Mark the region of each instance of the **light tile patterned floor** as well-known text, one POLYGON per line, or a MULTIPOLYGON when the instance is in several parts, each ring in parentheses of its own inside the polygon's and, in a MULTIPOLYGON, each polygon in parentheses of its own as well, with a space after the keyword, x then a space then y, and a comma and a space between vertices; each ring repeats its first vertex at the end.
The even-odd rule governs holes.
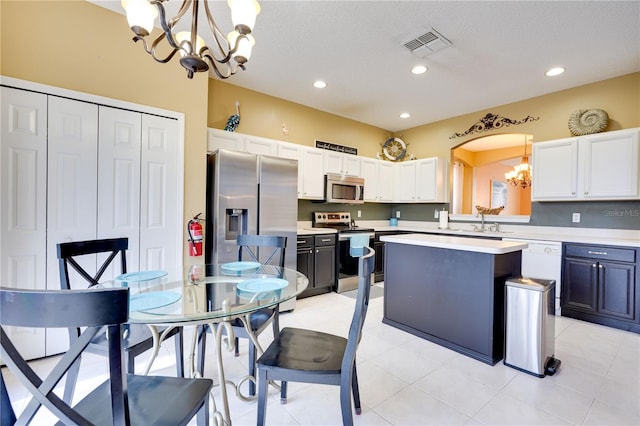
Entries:
MULTIPOLYGON (((505 366, 501 362, 494 366, 487 365, 381 323, 383 311, 383 297, 371 299, 362 341, 358 351, 358 368, 363 414, 354 418, 357 425, 540 425, 544 424, 640 425, 640 335, 556 316, 556 356, 563 362, 557 375, 540 379, 505 366)), ((290 383, 288 404, 280 405, 278 392, 272 388, 268 402, 267 423, 273 425, 341 425, 338 387, 290 383)), ((309 328, 346 335, 354 304, 354 298, 332 293, 298 301, 295 311, 281 315, 281 327, 290 326, 309 328)), ((88 356, 83 360, 78 394, 85 392, 105 377, 106 364, 103 358, 88 356)), ((253 425, 256 420, 256 402, 241 402, 229 387, 230 409, 234 425, 253 425)), ((245 375, 247 342, 241 340, 241 358, 235 358, 229 353, 224 354, 227 379, 237 379, 245 375)), ((153 366, 152 374, 174 375, 172 343, 162 348, 162 355, 153 366)), ((7 372, 3 370, 14 405, 19 410, 23 408, 25 392, 7 372)), ((204 375, 216 378, 212 347, 208 345, 209 355, 204 375)), ((49 415, 43 413, 32 423, 40 425, 53 423, 49 415)), ((51 368, 52 360, 43 360, 32 363, 39 368, 51 368)), ((267 345, 272 336, 266 331, 260 338, 261 343, 267 345)), ((138 369, 143 367, 145 360, 141 359, 138 369)))

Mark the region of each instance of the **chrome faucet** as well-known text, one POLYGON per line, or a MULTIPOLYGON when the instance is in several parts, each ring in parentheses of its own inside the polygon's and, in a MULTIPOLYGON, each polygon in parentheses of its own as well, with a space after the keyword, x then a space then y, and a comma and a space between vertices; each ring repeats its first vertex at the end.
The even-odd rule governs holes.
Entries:
POLYGON ((477 232, 485 232, 485 220, 484 216, 485 216, 484 212, 477 212, 479 213, 475 216, 478 217, 479 214, 481 217, 481 225, 482 226, 478 227, 474 224, 473 226, 473 230, 477 232))
POLYGON ((500 224, 496 222, 492 225, 489 226, 488 230, 491 232, 500 232, 500 224))

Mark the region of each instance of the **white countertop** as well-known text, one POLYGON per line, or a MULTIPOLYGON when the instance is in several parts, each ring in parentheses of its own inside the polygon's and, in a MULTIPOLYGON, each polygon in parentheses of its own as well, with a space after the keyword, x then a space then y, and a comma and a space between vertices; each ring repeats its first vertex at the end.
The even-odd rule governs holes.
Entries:
POLYGON ((337 230, 328 228, 298 228, 297 231, 297 235, 301 236, 308 235, 329 234, 333 234, 337 233, 337 230))
MULTIPOLYGON (((535 226, 504 224, 500 225, 501 232, 476 232, 472 230, 474 224, 479 227, 480 223, 469 223, 449 222, 450 229, 438 229, 438 222, 406 221, 400 220, 398 226, 389 226, 389 220, 373 220, 369 221, 356 219, 358 226, 374 228, 377 232, 388 231, 427 232, 433 234, 486 237, 505 239, 521 239, 541 241, 567 242, 632 247, 640 247, 640 230, 564 227, 535 226)), ((304 228, 304 232, 311 234, 306 228, 311 228, 311 221, 300 221, 298 225, 299 231, 304 228)), ((489 221, 485 226, 493 223, 489 221)))
POLYGON ((477 238, 471 238, 440 235, 416 234, 400 234, 402 235, 383 236, 380 240, 389 243, 395 243, 456 250, 478 252, 492 254, 504 254, 525 249, 528 247, 528 243, 514 242, 477 238))

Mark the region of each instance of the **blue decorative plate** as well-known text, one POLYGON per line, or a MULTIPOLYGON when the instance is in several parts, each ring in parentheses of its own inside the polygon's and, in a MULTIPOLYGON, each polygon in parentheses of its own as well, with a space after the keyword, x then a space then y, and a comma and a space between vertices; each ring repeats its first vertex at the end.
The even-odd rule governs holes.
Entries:
POLYGON ((284 279, 276 278, 260 278, 244 281, 237 284, 237 289, 241 291, 253 293, 266 292, 280 290, 288 286, 288 281, 284 279))
POLYGON ((160 292, 154 292, 135 294, 130 297, 129 310, 131 312, 152 310, 158 308, 169 305, 178 301, 182 298, 179 293, 168 291, 162 291, 160 292))
POLYGON ((116 281, 139 282, 149 281, 156 279, 161 278, 167 275, 167 271, 155 270, 151 270, 149 271, 145 271, 133 272, 120 275, 115 278, 116 281))
POLYGON ((222 264, 221 267, 222 272, 227 275, 240 275, 249 274, 257 271, 260 266, 260 262, 238 261, 237 262, 233 262, 222 264))

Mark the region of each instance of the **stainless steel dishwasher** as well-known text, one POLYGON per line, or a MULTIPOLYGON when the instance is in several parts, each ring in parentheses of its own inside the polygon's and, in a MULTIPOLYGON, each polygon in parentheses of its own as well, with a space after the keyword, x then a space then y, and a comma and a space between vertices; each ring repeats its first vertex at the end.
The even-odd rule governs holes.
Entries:
POLYGON ((562 251, 562 242, 520 239, 507 238, 503 238, 504 241, 510 241, 528 243, 528 248, 522 251, 522 256, 521 273, 523 277, 551 280, 556 280, 555 293, 556 297, 555 304, 555 313, 560 315, 561 277, 562 251))

